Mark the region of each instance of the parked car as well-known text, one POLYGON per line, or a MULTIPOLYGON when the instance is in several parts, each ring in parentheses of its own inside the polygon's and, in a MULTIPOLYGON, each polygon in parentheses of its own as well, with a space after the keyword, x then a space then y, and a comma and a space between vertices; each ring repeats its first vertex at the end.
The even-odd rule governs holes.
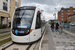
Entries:
POLYGON ((70 23, 70 25, 74 26, 75 24, 75 23, 70 23))
POLYGON ((69 23, 64 23, 63 26, 65 28, 69 28, 70 27, 69 23))

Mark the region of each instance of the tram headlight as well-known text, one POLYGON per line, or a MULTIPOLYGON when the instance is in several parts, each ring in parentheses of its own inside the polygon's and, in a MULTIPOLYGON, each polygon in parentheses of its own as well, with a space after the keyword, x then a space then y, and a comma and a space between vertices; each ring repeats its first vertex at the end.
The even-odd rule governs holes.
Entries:
POLYGON ((14 35, 15 34, 14 30, 11 29, 11 31, 14 35))
POLYGON ((25 34, 25 35, 29 34, 29 29, 25 34))

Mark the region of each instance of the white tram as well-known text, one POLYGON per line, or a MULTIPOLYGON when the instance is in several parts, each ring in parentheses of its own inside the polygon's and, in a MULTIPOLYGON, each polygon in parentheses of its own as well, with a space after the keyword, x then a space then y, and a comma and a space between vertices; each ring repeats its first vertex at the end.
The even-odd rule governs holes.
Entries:
POLYGON ((18 43, 29 43, 34 42, 41 38, 41 32, 42 32, 41 28, 42 30, 41 25, 41 16, 40 18, 41 14, 40 9, 36 7, 32 6, 26 6, 18 8, 17 8, 14 13, 12 18, 11 27, 11 33, 12 41, 18 43))

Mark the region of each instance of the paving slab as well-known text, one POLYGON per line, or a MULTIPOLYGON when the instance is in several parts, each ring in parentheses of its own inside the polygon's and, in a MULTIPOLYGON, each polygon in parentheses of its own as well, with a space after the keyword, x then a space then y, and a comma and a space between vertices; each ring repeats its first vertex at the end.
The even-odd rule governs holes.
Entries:
POLYGON ((57 50, 61 50, 59 49, 64 50, 73 50, 74 47, 75 49, 75 43, 74 45, 75 41, 75 38, 69 35, 64 33, 60 34, 59 32, 53 32, 51 31, 53 39, 56 49, 57 50), (63 46, 64 46, 64 47, 63 48, 63 46))
POLYGON ((49 46, 48 35, 48 31, 46 31, 46 32, 43 39, 42 43, 41 50, 49 50, 49 46))

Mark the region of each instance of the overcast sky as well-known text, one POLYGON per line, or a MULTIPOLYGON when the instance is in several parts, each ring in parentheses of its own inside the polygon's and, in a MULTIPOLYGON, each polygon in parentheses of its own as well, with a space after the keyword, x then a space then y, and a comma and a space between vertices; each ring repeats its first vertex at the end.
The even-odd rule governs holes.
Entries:
MULTIPOLYGON (((45 19, 46 21, 51 19, 55 19, 55 16, 54 18, 53 14, 58 12, 62 7, 67 8, 69 8, 71 6, 75 8, 75 0, 21 0, 21 6, 36 6, 40 8, 40 9, 45 11, 43 13, 45 17, 45 19), (55 8, 56 8, 56 9, 55 10, 55 8)), ((56 14, 56 16, 57 16, 57 15, 56 14)))

